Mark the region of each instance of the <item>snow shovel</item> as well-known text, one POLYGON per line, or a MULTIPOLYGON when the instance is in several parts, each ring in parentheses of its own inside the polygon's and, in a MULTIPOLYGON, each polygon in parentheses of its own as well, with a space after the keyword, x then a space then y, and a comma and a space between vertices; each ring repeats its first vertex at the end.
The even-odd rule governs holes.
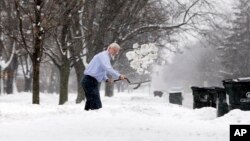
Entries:
MULTIPOLYGON (((124 79, 129 83, 131 83, 129 79, 127 78, 124 79)), ((116 80, 113 81, 116 82, 122 80, 120 78, 116 80)))
MULTIPOLYGON (((129 79, 127 78, 124 79, 130 84, 128 85, 133 85, 137 84, 137 86, 132 89, 136 89, 139 88, 141 84, 139 83, 140 84, 136 83, 131 83, 129 79)), ((120 81, 122 79, 116 79, 118 80, 114 80, 114 82, 120 81)))

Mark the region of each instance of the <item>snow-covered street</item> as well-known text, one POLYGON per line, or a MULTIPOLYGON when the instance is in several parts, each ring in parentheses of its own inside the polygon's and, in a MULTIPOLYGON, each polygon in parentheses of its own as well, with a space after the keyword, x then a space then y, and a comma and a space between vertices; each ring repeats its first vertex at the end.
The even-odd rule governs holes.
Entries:
POLYGON ((0 0, 0 141, 227 141, 240 140, 250 138, 250 46, 250 0, 115 0, 21 0, 0 0), (88 100, 85 108, 85 101, 79 102, 86 96, 88 100), (249 129, 241 125, 247 125, 249 129), (91 111, 83 110, 98 109, 91 111), (213 107, 203 107, 208 105, 213 107), (202 107, 198 109, 192 108, 202 107))
POLYGON ((250 112, 235 110, 224 116, 219 118, 216 117, 216 109, 210 108, 194 109, 184 106, 180 106, 168 103, 167 96, 160 98, 147 94, 139 93, 117 93, 114 97, 110 98, 102 96, 103 104, 103 109, 96 111, 84 111, 84 104, 74 104, 75 95, 71 93, 69 102, 65 105, 60 106, 56 104, 58 100, 58 95, 45 94, 41 94, 41 105, 31 105, 31 94, 25 93, 10 95, 2 95, 0 99, 0 141, 53 141, 57 140, 64 141, 81 141, 85 140, 92 141, 102 140, 107 141, 154 141, 152 140, 164 141, 168 140, 175 141, 191 140, 194 141, 198 140, 207 141, 215 140, 222 141, 229 141, 229 124, 250 124, 250 112))

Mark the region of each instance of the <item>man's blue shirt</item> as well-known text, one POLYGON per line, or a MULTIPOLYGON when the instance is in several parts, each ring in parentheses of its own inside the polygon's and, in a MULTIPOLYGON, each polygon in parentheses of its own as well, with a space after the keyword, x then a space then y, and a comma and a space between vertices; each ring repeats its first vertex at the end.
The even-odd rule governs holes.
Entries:
POLYGON ((110 61, 111 58, 108 52, 109 51, 102 51, 93 57, 93 58, 88 65, 84 72, 85 75, 89 75, 93 77, 99 82, 104 81, 108 79, 107 74, 111 75, 113 78, 114 79, 118 79, 121 74, 115 70, 113 68, 110 61))

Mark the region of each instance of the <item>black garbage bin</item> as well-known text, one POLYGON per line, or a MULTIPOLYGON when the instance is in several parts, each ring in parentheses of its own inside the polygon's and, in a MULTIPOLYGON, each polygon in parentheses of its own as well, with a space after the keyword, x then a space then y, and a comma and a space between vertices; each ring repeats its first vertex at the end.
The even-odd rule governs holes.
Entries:
POLYGON ((157 96, 162 97, 163 93, 162 91, 155 91, 153 92, 155 97, 157 96))
POLYGON ((169 94, 169 102, 173 104, 175 104, 182 105, 182 101, 183 97, 182 99, 182 93, 180 92, 172 92, 170 93, 169 94))
POLYGON ((195 108, 212 107, 216 108, 216 98, 217 96, 212 93, 213 89, 209 87, 196 87, 195 86, 191 87, 191 88, 193 92, 193 106, 194 110, 195 108))
POLYGON ((224 88, 216 87, 191 87, 191 88, 193 92, 193 98, 194 102, 193 104, 193 108, 211 107, 217 108, 217 115, 218 117, 222 116, 227 113, 228 113, 228 106, 226 98, 226 93, 224 88))
POLYGON ((176 88, 174 89, 172 88, 169 92, 169 103, 175 104, 182 105, 182 101, 183 99, 181 90, 176 88))
POLYGON ((224 88, 214 87, 215 93, 217 93, 217 115, 218 117, 222 116, 227 113, 228 113, 229 110, 228 109, 227 99, 225 90, 224 88))
POLYGON ((229 95, 229 108, 230 110, 237 109, 246 110, 250 110, 250 78, 240 78, 236 79, 227 79, 222 81, 225 88, 226 93, 229 95))

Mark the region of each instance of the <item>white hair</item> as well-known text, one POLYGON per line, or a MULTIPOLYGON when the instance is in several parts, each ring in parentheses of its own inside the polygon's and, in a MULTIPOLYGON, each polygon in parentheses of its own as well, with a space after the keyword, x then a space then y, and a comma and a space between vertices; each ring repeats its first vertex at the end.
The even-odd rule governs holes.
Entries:
POLYGON ((121 49, 121 47, 116 43, 112 43, 108 46, 108 50, 110 48, 114 48, 121 49))

